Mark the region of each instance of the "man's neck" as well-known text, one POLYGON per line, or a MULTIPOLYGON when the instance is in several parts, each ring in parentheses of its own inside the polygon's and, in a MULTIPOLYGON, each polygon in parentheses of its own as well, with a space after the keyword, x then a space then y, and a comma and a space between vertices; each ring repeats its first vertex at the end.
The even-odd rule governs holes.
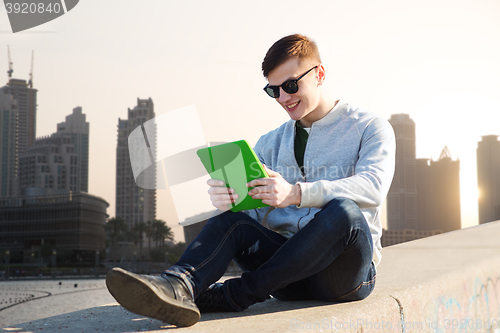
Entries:
POLYGON ((316 110, 312 112, 308 115, 313 115, 314 112, 314 117, 311 121, 311 119, 305 119, 308 118, 307 116, 299 120, 299 125, 304 128, 306 128, 311 127, 313 123, 321 119, 327 115, 337 104, 339 100, 335 100, 329 96, 326 96, 326 100, 322 101, 316 110))

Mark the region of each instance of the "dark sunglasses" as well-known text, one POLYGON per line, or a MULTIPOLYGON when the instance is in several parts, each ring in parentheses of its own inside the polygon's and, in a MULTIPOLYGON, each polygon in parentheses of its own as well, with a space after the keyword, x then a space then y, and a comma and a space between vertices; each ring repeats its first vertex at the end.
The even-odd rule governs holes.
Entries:
POLYGON ((298 90, 298 81, 311 71, 319 66, 315 66, 306 72, 296 79, 287 80, 280 85, 278 86, 273 86, 267 85, 263 88, 266 93, 271 97, 274 98, 278 98, 280 95, 280 86, 286 93, 291 94, 295 94, 298 90))

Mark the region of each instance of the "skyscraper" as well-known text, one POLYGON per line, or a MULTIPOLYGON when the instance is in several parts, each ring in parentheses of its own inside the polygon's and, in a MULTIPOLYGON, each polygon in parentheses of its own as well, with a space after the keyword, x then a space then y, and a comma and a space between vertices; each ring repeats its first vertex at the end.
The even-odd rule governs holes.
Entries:
POLYGON ((31 188, 43 188, 55 190, 78 191, 78 157, 70 135, 66 133, 55 133, 50 136, 44 137, 37 139, 33 145, 27 148, 26 152, 19 155, 19 166, 18 171, 19 185, 21 190, 31 188))
POLYGON ((86 120, 86 115, 82 113, 82 107, 75 107, 71 115, 66 116, 66 121, 57 124, 57 133, 67 133, 71 138, 72 143, 74 147, 74 151, 77 156, 77 168, 76 187, 78 191, 88 192, 89 166, 89 124, 86 120))
POLYGON ((434 207, 433 202, 434 198, 433 193, 432 178, 433 180, 430 164, 430 159, 424 158, 416 159, 417 194, 417 223, 416 230, 436 230, 440 228, 434 226, 433 209, 434 207))
POLYGON ((482 141, 478 142, 477 155, 477 166, 479 197, 478 202, 479 224, 493 221, 500 220, 500 141, 498 141, 498 135, 488 135, 486 136, 482 136, 482 141))
POLYGON ((16 181, 17 175, 17 139, 18 135, 17 128, 17 102, 9 92, 8 87, 2 87, 0 90, 0 171, 0 197, 13 196, 17 194, 17 185, 16 181))
POLYGON ((446 232, 456 230, 461 228, 460 192, 459 178, 460 160, 452 160, 451 155, 447 147, 445 147, 437 161, 422 159, 417 159, 417 214, 418 220, 416 230, 428 231, 435 230, 439 230, 446 232))
MULTIPOLYGON (((137 98, 137 105, 132 110, 128 108, 128 119, 119 119, 118 124, 117 152, 116 161, 116 209, 115 216, 120 217, 124 219, 129 228, 140 222, 146 222, 155 219, 156 215, 156 189, 145 189, 136 185, 131 165, 128 147, 128 137, 133 130, 155 117, 153 99, 141 99, 137 98)), ((152 147, 156 147, 156 133, 153 138, 148 137, 148 140, 154 140, 152 147)), ((156 175, 156 169, 152 172, 156 175)), ((149 141, 145 143, 149 146, 149 141)), ((154 150, 153 155, 157 155, 154 150)))
POLYGON ((6 87, 2 88, 5 94, 10 94, 17 103, 18 143, 17 141, 18 150, 18 154, 24 153, 29 146, 33 144, 36 138, 36 128, 37 106, 37 90, 29 87, 29 83, 25 80, 15 79, 10 79, 6 87))
POLYGON ((28 147, 34 143, 36 135, 36 114, 37 106, 36 102, 37 90, 30 87, 30 84, 23 80, 10 78, 6 86, 0 88, 0 125, 0 141, 1 145, 0 150, 2 161, 0 169, 0 196, 7 196, 18 195, 20 190, 18 183, 18 161, 19 155, 25 152, 28 147))
POLYGON ((387 196, 387 226, 389 230, 417 229, 417 199, 416 176, 416 155, 415 132, 415 124, 408 114, 394 114, 389 120, 395 132, 396 144, 396 165, 394 178, 390 189, 387 196))
POLYGON ((34 143, 25 150, 25 152, 18 155, 18 186, 20 190, 33 187, 72 191, 77 192, 81 191, 88 192, 88 170, 89 148, 89 123, 85 121, 85 116, 82 112, 81 106, 74 109, 72 114, 66 117, 66 122, 59 123, 57 126, 57 132, 49 136, 36 139, 34 143))

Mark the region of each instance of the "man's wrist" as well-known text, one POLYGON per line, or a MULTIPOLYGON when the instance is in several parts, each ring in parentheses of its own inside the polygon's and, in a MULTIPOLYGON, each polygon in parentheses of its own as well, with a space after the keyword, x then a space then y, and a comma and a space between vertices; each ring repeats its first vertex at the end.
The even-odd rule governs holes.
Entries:
POLYGON ((294 204, 298 206, 301 204, 301 197, 302 193, 301 192, 301 188, 299 184, 298 183, 294 185, 295 189, 295 200, 294 204))

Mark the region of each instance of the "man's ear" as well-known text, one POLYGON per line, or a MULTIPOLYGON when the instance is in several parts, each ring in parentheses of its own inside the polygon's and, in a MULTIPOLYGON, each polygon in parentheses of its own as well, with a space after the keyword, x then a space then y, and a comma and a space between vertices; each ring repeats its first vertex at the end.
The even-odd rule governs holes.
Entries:
POLYGON ((318 70, 317 75, 318 85, 322 85, 323 84, 326 77, 326 73, 324 68, 322 64, 319 64, 318 66, 318 70))

